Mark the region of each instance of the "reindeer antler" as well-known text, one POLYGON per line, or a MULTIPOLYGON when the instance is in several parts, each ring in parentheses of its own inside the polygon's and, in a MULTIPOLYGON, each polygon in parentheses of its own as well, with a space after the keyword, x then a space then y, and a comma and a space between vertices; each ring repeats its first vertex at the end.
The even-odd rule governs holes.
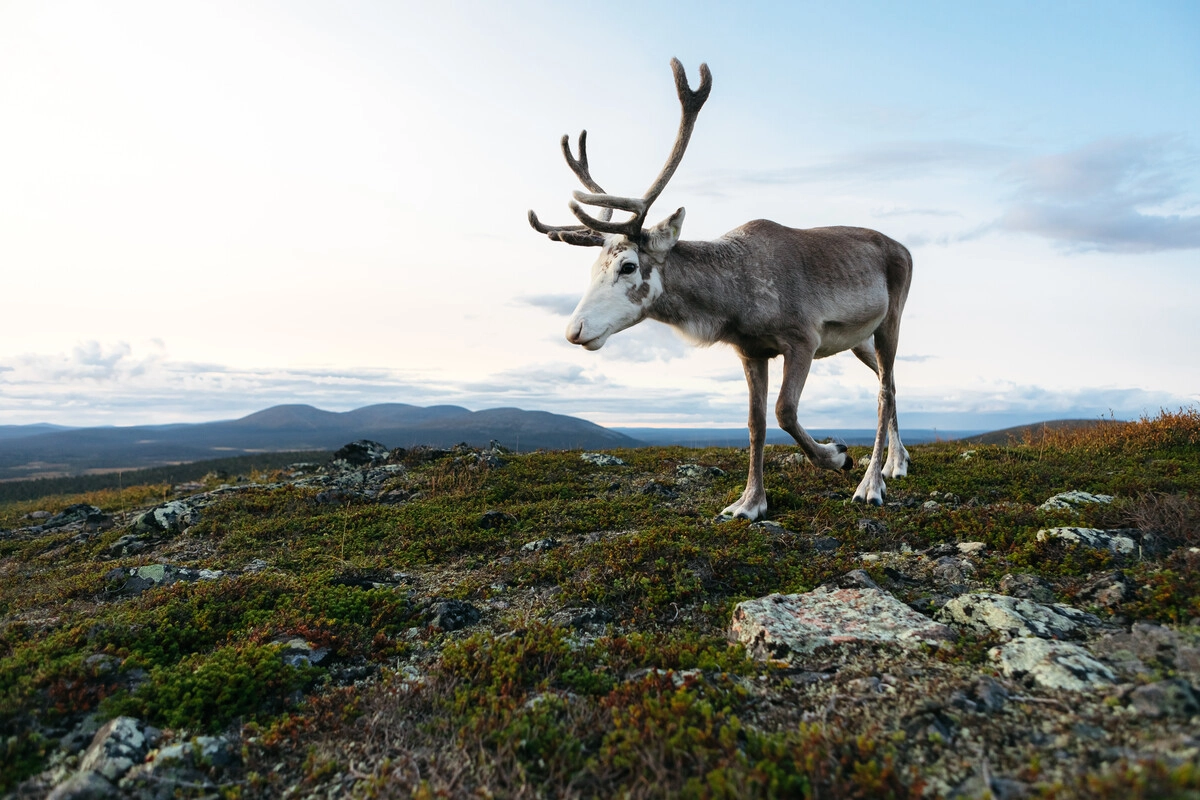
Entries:
MULTIPOLYGON (((529 209, 528 218, 531 226, 540 233, 547 234, 550 239, 580 246, 602 246, 605 238, 585 225, 549 226, 541 223, 534 211, 529 209)), ((578 138, 578 159, 572 154, 569 135, 563 135, 561 142, 562 152, 568 165, 585 187, 598 194, 603 194, 604 190, 600 186, 590 175, 586 146, 587 131, 583 129, 578 138)), ((612 211, 607 209, 603 216, 604 221, 611 220, 612 211)))
POLYGON ((673 148, 659 175, 642 198, 618 197, 594 190, 592 194, 575 191, 573 195, 576 201, 570 204, 571 211, 587 228, 604 233, 623 234, 635 240, 640 234, 651 206, 665 188, 682 159, 699 113, 709 95, 711 88, 711 74, 705 62, 700 65, 701 84, 696 91, 691 90, 683 64, 673 57, 671 64, 681 105, 681 120, 673 148), (612 209, 627 211, 635 216, 624 222, 610 222, 612 209), (583 210, 578 203, 604 208, 602 218, 596 219, 583 210))
POLYGON ((554 240, 585 246, 603 245, 603 234, 623 234, 634 240, 639 238, 650 207, 665 188, 681 161, 689 141, 697 117, 711 90, 711 74, 705 62, 700 65, 701 84, 697 90, 691 90, 684 68, 678 59, 672 58, 671 65, 681 106, 681 121, 671 153, 655 181, 641 198, 608 195, 590 175, 586 150, 586 130, 582 131, 578 139, 579 157, 574 157, 571 151, 569 136, 563 135, 561 143, 563 153, 568 165, 590 193, 575 191, 569 207, 583 225, 549 226, 542 224, 532 210, 528 211, 529 221, 534 229, 554 240), (634 217, 623 222, 612 222, 613 209, 632 213, 634 217), (591 216, 580 207, 581 203, 602 209, 599 218, 591 216))

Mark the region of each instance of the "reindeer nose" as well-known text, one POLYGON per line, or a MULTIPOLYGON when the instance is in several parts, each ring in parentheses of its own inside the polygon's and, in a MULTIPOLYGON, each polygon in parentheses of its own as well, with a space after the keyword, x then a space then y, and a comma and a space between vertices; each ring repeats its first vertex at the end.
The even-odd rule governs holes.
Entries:
POLYGON ((574 344, 580 344, 583 342, 582 335, 584 324, 583 320, 577 321, 572 320, 569 324, 566 333, 566 337, 568 341, 574 344))

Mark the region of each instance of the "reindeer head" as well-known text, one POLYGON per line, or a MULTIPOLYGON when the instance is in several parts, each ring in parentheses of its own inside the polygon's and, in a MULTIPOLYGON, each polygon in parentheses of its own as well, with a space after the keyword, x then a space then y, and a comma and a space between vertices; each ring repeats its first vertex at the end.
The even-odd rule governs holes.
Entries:
POLYGON ((562 137, 562 149, 567 163, 590 193, 576 191, 569 207, 582 225, 550 226, 542 224, 533 211, 529 211, 529 221, 533 228, 553 240, 580 246, 597 246, 603 248, 591 271, 591 283, 568 322, 566 336, 569 341, 591 350, 598 350, 612 334, 636 324, 646 317, 650 307, 663 291, 662 269, 667 255, 679 239, 685 211, 682 207, 666 220, 648 228, 643 227, 650 207, 664 189, 681 161, 698 115, 711 90, 711 75, 706 64, 700 65, 701 83, 697 91, 691 91, 683 66, 676 58, 671 64, 682 109, 681 121, 672 152, 656 180, 641 198, 608 195, 590 175, 587 159, 585 130, 579 135, 579 158, 573 156, 568 135, 562 137), (628 212, 633 216, 629 220, 613 222, 613 210, 628 212), (580 203, 603 209, 598 219, 582 209, 580 203))

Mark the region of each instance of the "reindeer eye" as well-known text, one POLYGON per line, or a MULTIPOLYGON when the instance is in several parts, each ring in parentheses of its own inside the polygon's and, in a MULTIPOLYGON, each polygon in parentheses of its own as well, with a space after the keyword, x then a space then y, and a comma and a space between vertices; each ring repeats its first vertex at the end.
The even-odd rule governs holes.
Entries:
POLYGON ((636 265, 632 262, 626 262, 622 264, 619 270, 619 275, 628 275, 633 273, 636 269, 636 265))

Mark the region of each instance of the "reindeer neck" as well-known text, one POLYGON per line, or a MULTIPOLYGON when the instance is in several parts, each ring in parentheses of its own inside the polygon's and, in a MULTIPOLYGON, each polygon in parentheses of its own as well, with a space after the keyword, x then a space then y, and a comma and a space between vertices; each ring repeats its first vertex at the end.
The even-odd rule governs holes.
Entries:
POLYGON ((679 241, 667 255, 661 268, 663 291, 650 308, 648 314, 650 318, 675 326, 686 326, 690 323, 701 322, 719 325, 727 317, 731 298, 739 294, 739 265, 746 257, 746 249, 738 242, 725 237, 711 241, 679 241))

